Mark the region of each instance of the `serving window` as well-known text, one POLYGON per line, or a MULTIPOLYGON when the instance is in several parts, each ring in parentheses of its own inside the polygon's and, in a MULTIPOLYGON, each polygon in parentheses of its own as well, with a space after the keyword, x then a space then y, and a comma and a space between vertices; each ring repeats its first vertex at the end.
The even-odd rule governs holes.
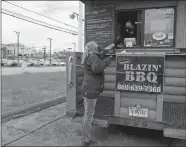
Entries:
POLYGON ((117 44, 117 48, 136 47, 173 47, 174 45, 174 35, 175 37, 174 30, 175 15, 174 8, 161 8, 140 10, 124 11, 117 12, 116 16, 115 35, 115 41, 117 44))

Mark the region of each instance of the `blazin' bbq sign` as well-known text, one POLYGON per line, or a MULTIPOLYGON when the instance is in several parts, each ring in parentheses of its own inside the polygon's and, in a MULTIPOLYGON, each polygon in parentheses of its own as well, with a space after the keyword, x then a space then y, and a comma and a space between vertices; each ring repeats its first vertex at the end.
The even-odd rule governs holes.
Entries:
POLYGON ((164 76, 163 78, 164 72, 164 57, 135 56, 126 56, 118 55, 117 58, 117 65, 116 72, 117 70, 116 77, 116 90, 123 91, 130 91, 143 92, 158 93, 162 93, 163 91, 163 82, 164 76))

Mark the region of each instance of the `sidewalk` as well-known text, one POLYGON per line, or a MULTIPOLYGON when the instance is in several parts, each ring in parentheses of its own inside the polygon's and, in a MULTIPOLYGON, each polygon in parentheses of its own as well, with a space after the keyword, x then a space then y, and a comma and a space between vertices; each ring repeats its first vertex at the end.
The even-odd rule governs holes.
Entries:
POLYGON ((62 146, 73 145, 77 146, 81 145, 81 140, 80 136, 77 135, 77 129, 81 129, 81 124, 79 123, 72 123, 70 118, 66 116, 65 117, 66 111, 66 103, 63 103, 36 113, 28 116, 13 120, 10 121, 2 125, 2 145, 5 146, 58 146, 62 146))
MULTIPOLYGON (((12 120, 2 125, 2 145, 13 146, 81 146, 81 136, 77 132, 77 130, 81 129, 80 119, 71 120, 71 118, 65 116, 66 112, 66 103, 63 103, 36 113, 18 119, 12 120)), ((149 130, 141 130, 136 128, 132 129, 124 129, 115 127, 111 127, 106 129, 100 128, 93 126, 92 129, 92 138, 98 142, 97 146, 98 145, 107 146, 140 146, 167 146, 168 141, 164 138, 162 136, 160 132, 153 132, 149 130)))
MULTIPOLYGON (((31 145, 36 144, 39 138, 38 137, 34 135, 35 139, 34 140, 30 140, 30 142, 25 139, 29 134, 31 135, 36 131, 43 128, 45 125, 49 125, 50 127, 50 123, 57 121, 64 117, 66 112, 66 103, 63 103, 55 106, 30 115, 17 119, 9 121, 6 123, 2 124, 2 145, 6 145, 6 144, 11 146, 15 144, 25 145, 27 144, 31 145)), ((45 133, 42 135, 46 135, 45 133)), ((41 141, 39 144, 41 145, 41 141)))

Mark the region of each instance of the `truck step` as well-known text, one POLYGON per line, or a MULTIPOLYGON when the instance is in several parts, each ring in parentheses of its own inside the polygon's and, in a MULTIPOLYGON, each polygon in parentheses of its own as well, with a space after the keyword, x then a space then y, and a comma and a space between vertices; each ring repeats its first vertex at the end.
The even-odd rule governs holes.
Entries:
POLYGON ((186 130, 180 129, 166 128, 164 128, 163 131, 164 136, 166 137, 180 139, 186 140, 186 130))

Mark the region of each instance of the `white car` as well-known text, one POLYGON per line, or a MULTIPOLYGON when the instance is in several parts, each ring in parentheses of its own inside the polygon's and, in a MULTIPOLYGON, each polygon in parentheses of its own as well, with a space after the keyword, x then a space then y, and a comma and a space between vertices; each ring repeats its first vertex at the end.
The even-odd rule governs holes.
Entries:
POLYGON ((39 61, 41 60, 37 61, 42 65, 44 65, 44 61, 39 61))
POLYGON ((43 64, 44 64, 45 60, 44 59, 40 59, 39 62, 43 64))
POLYGON ((44 64, 46 66, 50 66, 50 62, 49 61, 45 61, 44 64))
POLYGON ((65 66, 67 64, 64 62, 60 62, 61 67, 62 66, 65 66))
POLYGON ((7 66, 12 66, 13 62, 14 64, 13 60, 7 60, 6 63, 7 66))
POLYGON ((29 63, 25 61, 23 63, 22 61, 21 67, 24 68, 29 66, 29 63))
POLYGON ((4 66, 8 66, 8 59, 2 59, 1 61, 1 65, 4 66))
POLYGON ((2 59, 2 63, 3 61, 4 63, 8 61, 8 59, 4 59, 6 58, 2 59))
POLYGON ((59 63, 55 60, 54 60, 50 63, 55 66, 59 65, 59 63))
POLYGON ((60 62, 58 61, 56 61, 56 65, 59 66, 60 66, 60 62))
POLYGON ((34 59, 30 60, 29 61, 30 66, 41 66, 41 63, 34 59))
POLYGON ((23 60, 19 60, 20 65, 24 64, 26 62, 23 60))

